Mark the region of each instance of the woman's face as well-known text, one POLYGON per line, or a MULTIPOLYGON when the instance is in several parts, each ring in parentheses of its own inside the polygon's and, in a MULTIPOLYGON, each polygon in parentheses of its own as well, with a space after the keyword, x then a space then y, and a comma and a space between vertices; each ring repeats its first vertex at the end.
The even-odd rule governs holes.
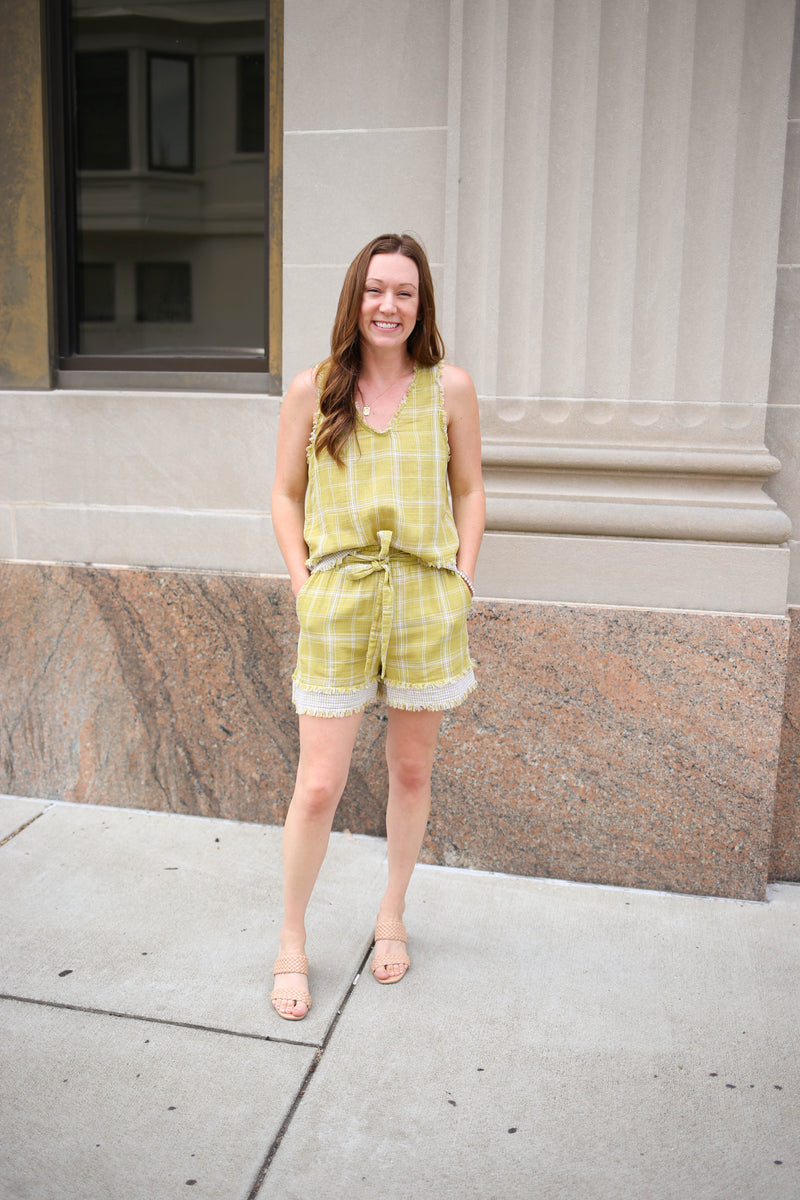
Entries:
POLYGON ((376 349, 390 349, 404 345, 414 328, 419 312, 419 272, 414 260, 400 253, 375 254, 370 261, 365 282, 360 313, 359 326, 362 342, 376 349))

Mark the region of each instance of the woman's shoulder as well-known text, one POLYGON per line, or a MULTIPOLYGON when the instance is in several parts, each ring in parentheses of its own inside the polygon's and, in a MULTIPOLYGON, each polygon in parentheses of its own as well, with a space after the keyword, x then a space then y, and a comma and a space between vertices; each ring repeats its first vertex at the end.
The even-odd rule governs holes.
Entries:
POLYGON ((468 372, 460 367, 447 363, 441 363, 439 369, 445 400, 456 402, 468 402, 474 399, 476 394, 474 384, 468 372))
POLYGON ((302 395, 317 394, 319 374, 321 369, 321 364, 317 364, 298 373, 292 380, 287 391, 286 395, 302 395))
POLYGON ((470 389, 474 390, 473 382, 468 372, 462 368, 449 363, 441 362, 439 368, 443 384, 452 388, 463 389, 470 389))
POLYGON ((306 446, 317 419, 318 403, 316 368, 309 368, 295 376, 284 395, 280 410, 280 427, 299 445, 306 446))
POLYGON ((315 408, 318 397, 318 387, 319 365, 303 370, 294 377, 284 396, 283 404, 289 408, 301 411, 315 408))

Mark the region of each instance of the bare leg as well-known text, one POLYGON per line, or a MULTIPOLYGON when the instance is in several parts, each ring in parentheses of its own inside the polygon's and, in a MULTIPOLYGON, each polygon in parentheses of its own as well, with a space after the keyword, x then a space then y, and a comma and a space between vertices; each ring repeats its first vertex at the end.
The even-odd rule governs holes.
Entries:
MULTIPOLYGON (((443 713, 424 711, 415 712, 389 708, 386 753, 389 772, 389 793, 386 816, 388 863, 388 885, 380 906, 379 916, 386 918, 401 919, 405 908, 405 896, 424 836, 430 809, 430 784, 436 744, 443 713)), ((401 942, 381 939, 376 945, 375 958, 386 966, 375 966, 376 978, 383 979, 404 974, 404 967, 392 959, 406 950, 401 942)))
MULTIPOLYGON (((284 920, 280 936, 281 953, 303 953, 305 945, 305 912, 327 849, 333 818, 346 783, 353 748, 363 715, 358 713, 347 717, 326 718, 299 715, 300 755, 295 789, 285 821, 283 836, 283 874, 284 920)), ((277 1010, 301 1018, 307 1011, 306 1004, 283 1000, 274 1000, 277 1010)), ((280 986, 303 992, 307 989, 304 976, 286 973, 280 976, 280 986)))

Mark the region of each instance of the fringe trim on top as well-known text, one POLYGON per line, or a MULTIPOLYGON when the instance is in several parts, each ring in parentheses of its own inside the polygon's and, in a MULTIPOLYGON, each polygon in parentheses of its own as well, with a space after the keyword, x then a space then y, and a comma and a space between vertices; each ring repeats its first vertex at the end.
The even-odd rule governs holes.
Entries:
POLYGON ((447 447, 447 462, 449 463, 451 455, 449 442, 447 416, 445 405, 445 397, 444 386, 441 375, 442 365, 441 360, 434 369, 437 389, 438 393, 438 412, 441 430, 444 436, 447 447))

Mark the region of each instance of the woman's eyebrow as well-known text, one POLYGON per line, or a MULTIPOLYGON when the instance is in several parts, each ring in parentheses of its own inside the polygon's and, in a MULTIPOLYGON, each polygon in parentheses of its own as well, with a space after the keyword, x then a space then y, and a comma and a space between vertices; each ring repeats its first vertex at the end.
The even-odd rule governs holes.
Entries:
MULTIPOLYGON (((365 280, 365 285, 371 283, 376 283, 384 286, 384 280, 376 277, 370 277, 365 280)), ((410 288, 417 291, 416 285, 410 282, 404 282, 396 285, 397 287, 406 288, 410 288)))

